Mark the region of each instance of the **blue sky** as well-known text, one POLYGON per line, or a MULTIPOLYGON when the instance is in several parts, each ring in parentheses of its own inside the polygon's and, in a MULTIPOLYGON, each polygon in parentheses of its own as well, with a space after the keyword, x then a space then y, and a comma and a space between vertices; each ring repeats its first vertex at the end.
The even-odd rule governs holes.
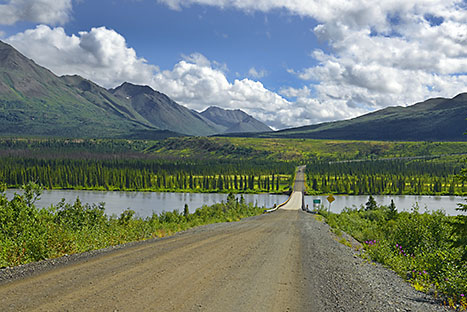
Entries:
POLYGON ((2 0, 0 4, 0 38, 11 44, 27 56, 58 74, 79 74, 110 89, 125 81, 148 85, 168 95, 181 104, 199 111, 211 105, 232 109, 242 109, 276 129, 349 118, 392 105, 407 105, 436 96, 452 97, 467 90, 467 18, 465 0, 384 1, 372 4, 362 0, 348 0, 345 6, 339 0, 293 0, 98 0, 39 0, 2 0))

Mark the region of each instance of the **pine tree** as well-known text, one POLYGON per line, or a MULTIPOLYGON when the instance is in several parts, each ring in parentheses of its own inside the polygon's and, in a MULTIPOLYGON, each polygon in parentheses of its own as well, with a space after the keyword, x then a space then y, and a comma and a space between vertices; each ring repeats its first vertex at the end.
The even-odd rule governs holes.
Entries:
POLYGON ((370 195, 366 204, 365 205, 365 210, 368 211, 376 210, 377 208, 377 204, 375 200, 372 195, 370 195))
POLYGON ((394 199, 391 199, 391 203, 388 208, 388 219, 392 220, 396 218, 397 214, 397 209, 393 200, 394 199))

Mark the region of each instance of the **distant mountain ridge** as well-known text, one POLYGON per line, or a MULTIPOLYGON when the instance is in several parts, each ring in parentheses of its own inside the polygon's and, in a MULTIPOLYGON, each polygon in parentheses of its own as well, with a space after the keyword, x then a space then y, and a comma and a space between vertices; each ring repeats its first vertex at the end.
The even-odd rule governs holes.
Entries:
POLYGON ((406 107, 389 107, 351 119, 286 129, 277 131, 252 134, 237 134, 234 136, 270 138, 301 138, 324 139, 359 140, 415 141, 467 141, 467 135, 463 134, 467 131, 467 93, 462 93, 451 99, 443 98, 434 98, 406 107))
POLYGON ((146 121, 153 125, 157 125, 160 129, 166 129, 180 133, 205 136, 217 133, 222 133, 222 127, 202 117, 199 113, 176 103, 164 94, 154 90, 147 86, 141 86, 132 84, 127 82, 114 89, 109 90, 112 94, 123 101, 128 101, 129 105, 140 115, 144 117, 146 121))
MULTIPOLYGON (((0 135, 23 135, 44 136, 123 138, 157 138, 170 136, 189 135, 204 136, 223 133, 230 128, 205 117, 201 114, 176 103, 167 96, 148 87, 125 83, 114 89, 106 90, 93 82, 76 75, 59 77, 27 58, 9 45, 0 41, 0 135)), ((246 126, 239 122, 235 131, 244 131, 243 128, 249 131, 264 131, 265 125, 250 116, 252 119, 245 120, 246 126)))
POLYGON ((260 122, 244 112, 238 109, 236 110, 226 110, 215 106, 211 106, 199 114, 210 120, 216 124, 224 126, 223 133, 255 132, 259 132, 272 131, 272 129, 263 123, 260 122))

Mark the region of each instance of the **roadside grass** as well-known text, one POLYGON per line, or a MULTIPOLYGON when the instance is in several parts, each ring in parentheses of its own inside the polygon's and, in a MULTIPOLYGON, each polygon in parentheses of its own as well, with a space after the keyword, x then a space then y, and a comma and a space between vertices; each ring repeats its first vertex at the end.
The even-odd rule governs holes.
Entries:
POLYGON ((316 220, 320 222, 324 222, 325 220, 323 216, 319 214, 316 214, 312 216, 316 219, 316 220))
POLYGON ((198 226, 212 223, 237 221, 243 218, 263 214, 263 208, 245 203, 242 197, 238 198, 233 194, 228 195, 226 201, 209 206, 204 206, 190 214, 186 206, 184 212, 175 211, 156 214, 146 218, 136 217, 134 210, 126 210, 119 217, 105 215, 104 203, 90 205, 81 203, 78 197, 72 205, 63 201, 48 208, 40 209, 33 204, 41 195, 41 188, 32 182, 24 186, 24 194, 16 194, 10 201, 5 197, 5 187, 0 185, 0 268, 18 265, 45 259, 60 257, 65 255, 99 249, 129 242, 167 236, 198 226))
MULTIPOLYGON (((320 210, 319 214, 324 217, 327 223, 335 234, 346 232, 362 243, 364 250, 361 256, 370 261, 378 262, 390 268, 407 281, 417 290, 431 294, 443 301, 445 305, 460 311, 467 311, 467 262, 464 257, 467 252, 467 246, 455 243, 465 239, 462 232, 457 231, 455 226, 462 222, 462 217, 447 216, 441 211, 420 213, 416 205, 411 212, 396 212, 388 207, 376 205, 354 209, 347 209, 339 214, 329 213, 325 210, 320 210)), ((341 237, 340 242, 346 244, 341 237)))

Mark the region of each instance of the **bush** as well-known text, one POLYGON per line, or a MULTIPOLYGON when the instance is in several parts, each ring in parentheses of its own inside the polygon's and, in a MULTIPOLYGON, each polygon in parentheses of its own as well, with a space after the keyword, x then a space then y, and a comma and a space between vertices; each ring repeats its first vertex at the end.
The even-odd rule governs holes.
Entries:
POLYGON ((416 205, 411 212, 405 212, 397 213, 395 207, 378 206, 375 208, 347 209, 339 214, 329 214, 321 212, 326 218, 326 222, 334 229, 341 229, 363 243, 366 251, 364 256, 390 267, 401 276, 409 281, 419 290, 441 292, 450 298, 451 302, 460 303, 461 294, 467 295, 467 265, 463 258, 466 246, 457 243, 462 240, 462 231, 458 230, 459 218, 447 216, 441 211, 420 214, 416 205))
POLYGON ((135 212, 129 209, 124 211, 118 218, 105 216, 104 203, 90 205, 81 203, 78 197, 72 205, 67 203, 63 200, 56 205, 46 209, 39 209, 34 206, 34 201, 39 198, 41 190, 39 186, 34 184, 29 184, 24 187, 24 195, 15 194, 12 200, 7 199, 5 193, 5 187, 0 185, 0 267, 12 266, 73 253, 87 251, 133 241, 169 235, 175 232, 208 223, 235 221, 245 217, 261 214, 263 209, 251 204, 247 205, 243 200, 238 201, 233 194, 229 194, 226 202, 203 207, 190 214, 185 210, 183 214, 178 211, 166 212, 143 219, 135 216, 135 212))

